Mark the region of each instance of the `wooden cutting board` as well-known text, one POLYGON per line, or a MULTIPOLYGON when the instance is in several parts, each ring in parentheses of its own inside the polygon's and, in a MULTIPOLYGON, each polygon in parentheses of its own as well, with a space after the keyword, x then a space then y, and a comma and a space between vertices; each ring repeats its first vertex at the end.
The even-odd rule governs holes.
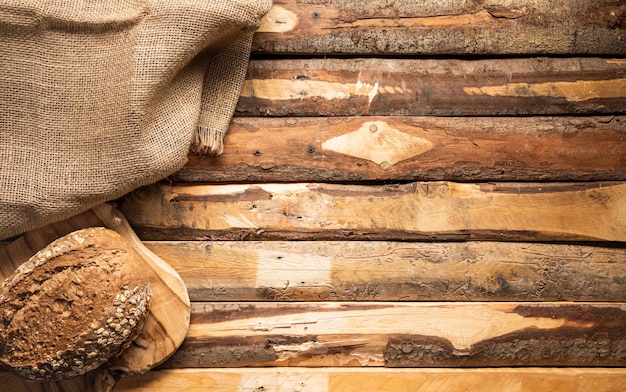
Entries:
POLYGON ((63 221, 27 233, 0 250, 0 277, 2 281, 38 251, 56 239, 78 229, 90 227, 106 227, 118 232, 144 260, 151 284, 152 296, 148 315, 142 332, 129 348, 118 357, 111 360, 99 368, 84 375, 71 379, 52 382, 34 382, 22 380, 16 376, 11 378, 10 390, 30 392, 72 391, 80 390, 101 391, 110 391, 118 379, 126 375, 144 373, 161 363, 174 353, 186 336, 190 321, 190 302, 184 282, 172 267, 145 247, 134 233, 123 214, 108 204, 102 204, 84 213, 63 221))

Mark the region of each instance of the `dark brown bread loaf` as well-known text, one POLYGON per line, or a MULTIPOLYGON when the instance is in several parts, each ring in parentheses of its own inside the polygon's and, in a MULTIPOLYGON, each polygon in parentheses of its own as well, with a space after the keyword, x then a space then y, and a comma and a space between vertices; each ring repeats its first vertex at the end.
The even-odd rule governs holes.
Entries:
POLYGON ((117 232, 103 228, 89 228, 73 232, 51 243, 18 268, 0 287, 0 361, 18 374, 30 380, 55 380, 78 376, 96 368, 111 358, 120 354, 140 334, 147 311, 151 293, 143 261, 117 232))

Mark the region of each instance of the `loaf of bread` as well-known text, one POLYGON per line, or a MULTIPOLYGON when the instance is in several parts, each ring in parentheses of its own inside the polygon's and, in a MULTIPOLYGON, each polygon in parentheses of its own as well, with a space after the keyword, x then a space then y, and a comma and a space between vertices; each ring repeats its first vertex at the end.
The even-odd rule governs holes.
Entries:
POLYGON ((147 313, 151 292, 143 260, 117 232, 104 228, 89 228, 73 232, 53 242, 32 257, 7 278, 0 288, 0 361, 11 370, 30 380, 44 381, 64 379, 80 375, 96 368, 111 358, 120 354, 140 333, 147 313))

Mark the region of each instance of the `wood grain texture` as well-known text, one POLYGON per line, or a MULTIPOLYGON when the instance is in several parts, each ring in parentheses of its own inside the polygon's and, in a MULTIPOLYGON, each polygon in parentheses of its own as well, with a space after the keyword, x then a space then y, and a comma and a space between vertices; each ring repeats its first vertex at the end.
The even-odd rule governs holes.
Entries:
POLYGON ((584 114, 616 114, 625 112, 624 100, 626 96, 626 61, 596 58, 526 58, 475 60, 371 58, 363 59, 305 59, 259 60, 251 62, 236 111, 237 115, 254 116, 292 116, 425 115, 461 116, 584 114))
POLYGON ((92 371, 82 376, 55 382, 32 382, 4 370, 0 368, 0 383, 2 391, 11 392, 76 392, 80 391, 99 392, 111 392, 117 381, 108 370, 100 368, 92 371))
POLYGON ((283 182, 346 182, 440 180, 463 181, 588 181, 626 180, 626 116, 590 117, 437 117, 373 116, 337 118, 234 118, 226 137, 224 153, 218 157, 202 157, 190 153, 188 163, 169 179, 178 182, 228 183, 283 182))
POLYGON ((509 243, 496 242, 438 243, 407 243, 368 241, 330 242, 321 241, 213 242, 205 241, 177 242, 146 242, 147 247, 175 268, 185 283, 192 301, 230 301, 234 300, 297 301, 375 300, 380 301, 539 301, 569 300, 582 301, 623 301, 626 296, 626 248, 612 248, 566 244, 509 243))
MULTIPOLYGON (((525 368, 459 369, 424 368, 418 369, 332 368, 306 368, 190 369, 159 369, 145 374, 123 378, 114 388, 113 392, 171 392, 224 391, 247 392, 251 391, 282 392, 359 392, 365 391, 388 392, 406 391, 427 392, 479 390, 485 392, 499 392, 503 390, 514 392, 534 392, 538 390, 556 392, 622 392, 626 387, 626 369, 614 368, 525 368)), ((0 382, 5 390, 12 392, 33 392, 31 386, 11 373, 0 372, 0 382)), ((70 388, 55 390, 61 392, 91 391, 91 385, 75 382, 70 388)))
POLYGON ((453 1, 441 0, 425 2, 409 0, 378 1, 358 0, 276 0, 254 40, 253 51, 263 53, 316 54, 382 54, 407 55, 495 55, 580 54, 625 55, 626 49, 623 44, 626 40, 626 6, 619 0, 540 0, 521 4, 515 0, 453 1))
POLYGON ((320 184, 178 185, 155 185, 133 193, 120 206, 143 240, 237 239, 287 238, 292 239, 423 239, 558 240, 582 240, 626 241, 626 183, 500 183, 466 184, 447 182, 423 182, 399 185, 371 186, 320 184))
POLYGON ((193 302, 192 307, 192 323, 187 337, 177 352, 162 367, 172 368, 201 367, 282 366, 337 366, 440 367, 533 366, 626 366, 626 306, 622 303, 503 302, 487 303, 454 302, 450 303, 328 302, 249 302, 205 303, 193 302))
POLYGON ((301 369, 281 368, 279 369, 230 369, 158 370, 142 376, 125 379, 115 388, 115 392, 172 391, 190 392, 203 391, 222 391, 245 392, 253 391, 276 392, 362 392, 366 391, 387 392, 409 391, 416 392, 462 392, 472 390, 484 392, 533 392, 540 391, 563 392, 620 392, 626 389, 626 369, 566 369, 556 368, 542 369, 538 368, 520 369, 417 369, 413 370, 395 369, 339 369, 335 368, 315 369, 301 369))

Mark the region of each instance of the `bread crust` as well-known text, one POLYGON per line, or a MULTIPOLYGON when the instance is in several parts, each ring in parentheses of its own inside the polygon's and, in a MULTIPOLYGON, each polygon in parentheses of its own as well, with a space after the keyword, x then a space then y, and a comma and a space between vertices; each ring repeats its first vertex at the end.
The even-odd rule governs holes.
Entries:
POLYGON ((151 294, 149 281, 143 260, 117 232, 104 228, 88 228, 73 232, 53 242, 32 257, 7 278, 0 288, 0 361, 13 371, 30 380, 42 381, 63 379, 78 376, 96 368, 111 358, 120 354, 140 333, 147 313, 151 294))

